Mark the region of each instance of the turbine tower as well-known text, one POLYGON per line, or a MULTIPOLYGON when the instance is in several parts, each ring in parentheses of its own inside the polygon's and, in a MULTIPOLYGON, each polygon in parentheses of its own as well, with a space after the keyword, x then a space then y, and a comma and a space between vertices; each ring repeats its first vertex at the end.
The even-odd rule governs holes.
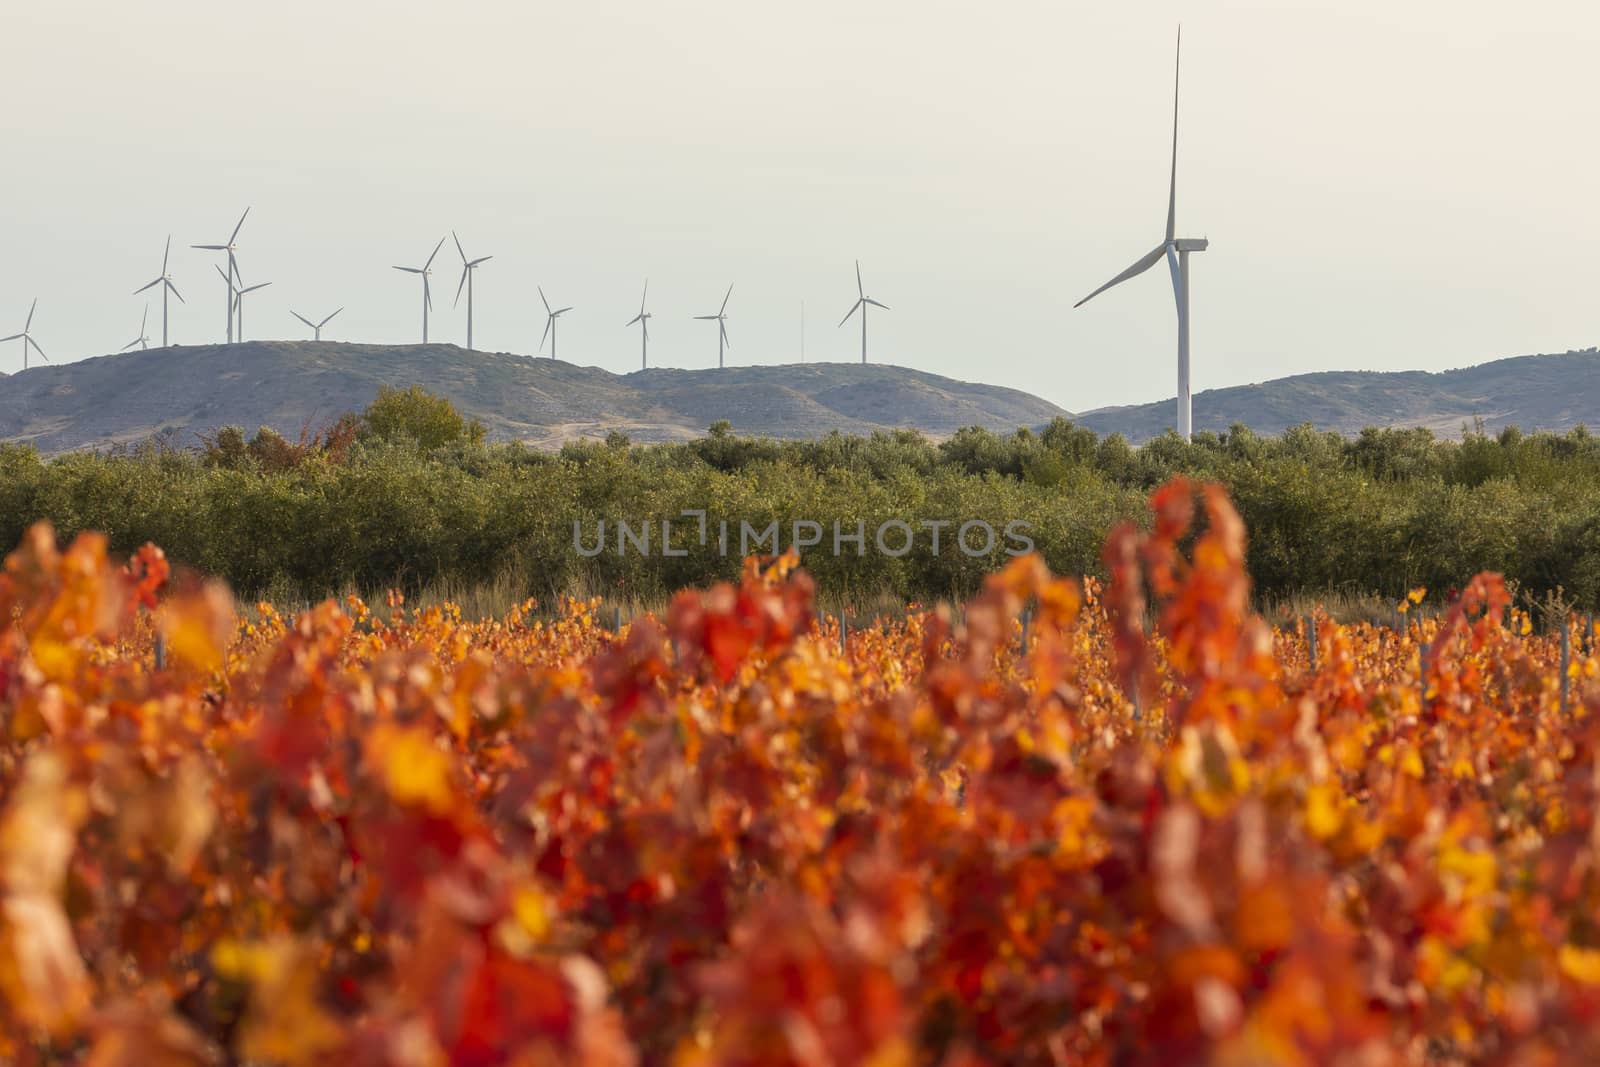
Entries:
POLYGON ((48 358, 37 343, 31 336, 31 322, 38 302, 35 297, 30 308, 23 332, 0 339, 0 343, 18 339, 22 339, 23 361, 23 370, 29 369, 29 347, 48 363, 48 358))
POLYGON ((1175 218, 1179 88, 1181 71, 1181 30, 1180 26, 1175 73, 1173 138, 1168 213, 1164 240, 1149 253, 1075 305, 1079 307, 1101 293, 1148 270, 1164 257, 1169 264, 1178 318, 1177 429, 1185 441, 1191 438, 1192 424, 1190 357, 1190 289, 1189 254, 1208 250, 1208 239, 1177 238, 1175 218))
MULTIPOLYGON (((243 342, 243 297, 247 294, 266 287, 273 283, 268 282, 246 287, 237 286, 230 283, 230 287, 233 291, 232 302, 232 310, 237 316, 237 327, 236 336, 238 341, 243 342)), ((217 268, 221 274, 221 267, 217 268)), ((242 277, 238 280, 242 283, 242 277)))
POLYGON ((467 350, 473 350, 473 294, 472 281, 475 270, 480 264, 494 257, 486 256, 469 261, 465 255, 458 237, 451 231, 463 264, 463 270, 455 301, 458 305, 463 285, 466 290, 468 303, 467 310, 467 350))
POLYGON ((646 280, 642 297, 640 310, 637 316, 626 324, 629 328, 636 323, 641 325, 642 335, 641 360, 641 369, 647 369, 648 331, 648 320, 653 316, 645 310, 648 291, 648 280, 646 280))
POLYGON ((169 235, 163 257, 162 271, 158 278, 135 291, 134 296, 158 285, 162 286, 162 347, 168 346, 168 293, 179 297, 180 302, 185 302, 174 286, 167 268, 170 251, 170 235, 169 235))
POLYGON ((706 316, 696 316, 696 320, 707 321, 717 321, 719 325, 718 360, 719 369, 724 366, 724 347, 732 347, 728 340, 725 323, 726 317, 726 309, 733 286, 731 282, 718 314, 706 316))
POLYGON ((395 266, 394 269, 404 272, 420 275, 422 279, 424 295, 422 344, 428 344, 428 335, 429 313, 431 309, 431 294, 429 280, 431 264, 444 243, 445 238, 441 237, 440 241, 422 268, 395 266))
POLYGON ((858 300, 840 323, 841 328, 858 309, 861 311, 862 338, 861 361, 864 365, 867 361, 867 305, 873 306, 888 311, 889 307, 871 298, 865 296, 861 275, 859 260, 856 260, 856 270, 858 282, 858 300))
POLYGON ((342 311, 342 307, 319 322, 314 323, 298 313, 291 310, 291 314, 314 331, 314 340, 320 341, 321 337, 321 329, 338 314, 342 311))
POLYGON ((549 338, 551 350, 550 359, 556 360, 556 323, 559 316, 571 310, 571 306, 553 310, 552 309, 540 286, 539 292, 547 312, 547 322, 544 334, 541 338, 540 350, 542 350, 545 338, 549 338))
POLYGON ((122 348, 120 352, 125 352, 137 346, 146 351, 149 346, 146 331, 149 307, 147 303, 142 317, 139 335, 131 342, 122 348))
POLYGON ((228 271, 224 276, 227 286, 227 340, 230 344, 234 340, 233 331, 233 316, 235 297, 235 281, 238 277, 236 257, 236 239, 250 210, 248 206, 225 244, 196 245, 190 246, 197 249, 224 251, 227 255, 228 271))

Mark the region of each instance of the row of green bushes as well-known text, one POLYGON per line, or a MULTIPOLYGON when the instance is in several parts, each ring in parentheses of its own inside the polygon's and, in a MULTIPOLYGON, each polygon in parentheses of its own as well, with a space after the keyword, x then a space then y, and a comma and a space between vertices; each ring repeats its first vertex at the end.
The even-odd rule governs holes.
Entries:
POLYGON ((32 521, 49 518, 63 533, 103 529, 120 552, 154 540, 176 561, 224 578, 247 597, 289 590, 298 595, 513 580, 534 596, 581 588, 645 599, 738 573, 738 531, 779 522, 786 544, 796 520, 818 523, 824 542, 804 559, 828 593, 928 600, 964 595, 1017 544, 1002 537, 983 558, 956 550, 953 535, 963 522, 1025 523, 1032 543, 1059 573, 1097 572, 1104 531, 1119 518, 1143 519, 1148 491, 1178 472, 1226 483, 1250 530, 1250 567, 1259 593, 1271 597, 1338 591, 1397 595, 1420 584, 1442 592, 1484 569, 1501 571, 1535 594, 1560 587, 1582 607, 1600 606, 1600 442, 1581 430, 1562 435, 1469 434, 1461 441, 1439 441, 1425 431, 1369 431, 1354 440, 1300 429, 1266 439, 1241 428, 1184 442, 1170 435, 1139 447, 1059 421, 1039 432, 964 431, 936 444, 912 432, 785 442, 737 437, 719 424, 704 438, 683 444, 636 446, 619 437, 551 452, 483 442, 481 431, 434 398, 413 392, 390 394, 322 439, 292 445, 275 435, 223 431, 192 451, 150 445, 114 454, 76 453, 46 460, 27 447, 0 446, 0 541, 12 545, 32 521), (895 519, 919 530, 910 552, 896 558, 874 548, 874 530, 895 519), (616 552, 616 521, 655 524, 651 554, 616 552), (865 524, 866 551, 832 552, 833 524, 851 534, 865 524), (573 533, 591 551, 599 522, 606 523, 607 550, 591 557, 578 550, 573 533), (711 534, 702 545, 684 511, 705 510, 711 534), (659 551, 662 519, 675 523, 674 557, 659 551), (946 523, 940 553, 933 553, 925 523, 946 523), (724 519, 732 529, 728 552, 718 550, 716 532, 724 519))

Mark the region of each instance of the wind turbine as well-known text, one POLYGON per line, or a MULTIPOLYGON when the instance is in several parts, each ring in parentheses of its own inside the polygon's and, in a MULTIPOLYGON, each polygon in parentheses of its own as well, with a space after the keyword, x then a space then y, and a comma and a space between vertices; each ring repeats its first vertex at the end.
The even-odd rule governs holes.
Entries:
POLYGON ((642 335, 641 362, 641 369, 645 369, 647 365, 648 335, 648 320, 653 316, 645 310, 648 288, 648 280, 646 280, 642 297, 640 310, 638 315, 626 324, 629 328, 636 323, 641 325, 642 335))
POLYGON ((0 339, 0 343, 13 340, 21 339, 24 358, 23 363, 23 370, 28 369, 29 347, 48 363, 48 358, 31 336, 31 323, 37 304, 37 298, 35 298, 30 308, 23 332, 0 339))
POLYGON ((494 257, 486 256, 469 261, 463 251, 458 237, 451 231, 463 264, 463 271, 454 303, 459 304, 462 287, 466 289, 468 302, 467 313, 467 350, 473 350, 472 330, 473 326, 473 300, 472 281, 475 270, 480 264, 494 257))
MULTIPOLYGON (((236 313, 238 323, 237 330, 237 338, 241 343, 243 339, 243 297, 247 294, 266 287, 273 283, 267 282, 247 287, 229 286, 233 289, 232 308, 236 313)), ((220 274, 222 268, 217 268, 220 274)))
POLYGON ((236 239, 250 210, 248 206, 225 244, 198 245, 190 246, 197 249, 223 251, 227 252, 228 271, 224 276, 227 286, 227 342, 233 343, 233 313, 235 297, 234 279, 239 278, 236 259, 236 239))
POLYGON ((858 282, 858 300, 839 324, 841 328, 857 310, 861 310, 862 340, 861 361, 864 365, 867 361, 867 305, 874 306, 887 311, 889 307, 876 300, 865 296, 861 275, 859 260, 856 260, 856 270, 858 282))
POLYGON ((140 333, 136 339, 123 347, 120 351, 125 352, 137 346, 143 350, 147 350, 149 346, 148 341, 148 337, 145 332, 148 316, 148 303, 145 308, 141 321, 140 333))
POLYGON ((431 264, 444 243, 445 238, 441 237, 440 241, 422 268, 396 266, 394 269, 405 272, 420 275, 423 282, 424 295, 422 343, 428 344, 428 327, 429 313, 431 309, 431 294, 429 280, 431 264))
POLYGON ((1190 363, 1190 293, 1189 254, 1208 250, 1208 239, 1181 239, 1176 237, 1175 207, 1176 203, 1176 162, 1178 139, 1178 112, 1181 65, 1181 30, 1180 26, 1175 67, 1173 142, 1168 213, 1164 240, 1149 253, 1073 306, 1079 307, 1101 293, 1148 270, 1164 257, 1169 264, 1178 317, 1177 428, 1184 440, 1190 440, 1192 430, 1190 363))
POLYGON ((544 334, 541 338, 540 349, 542 350, 545 338, 549 338, 551 349, 550 359, 556 359, 556 325, 558 317, 573 309, 569 306, 553 310, 552 309, 540 286, 539 292, 547 312, 547 322, 544 334))
POLYGON ((732 347, 728 340, 725 324, 726 316, 726 309, 733 285, 731 283, 718 314, 706 316, 696 316, 696 320, 709 321, 718 321, 719 327, 718 362, 719 369, 724 366, 724 346, 732 347))
POLYGON ((135 291, 134 296, 158 285, 162 285, 162 320, 163 324, 162 347, 168 346, 168 293, 178 296, 180 302, 185 302, 176 289, 167 270, 168 261, 170 253, 170 235, 169 235, 163 257, 162 271, 158 278, 135 291))
POLYGON ((291 310, 291 314, 314 331, 314 340, 320 341, 320 332, 322 328, 338 314, 342 311, 342 307, 319 322, 315 323, 291 310))

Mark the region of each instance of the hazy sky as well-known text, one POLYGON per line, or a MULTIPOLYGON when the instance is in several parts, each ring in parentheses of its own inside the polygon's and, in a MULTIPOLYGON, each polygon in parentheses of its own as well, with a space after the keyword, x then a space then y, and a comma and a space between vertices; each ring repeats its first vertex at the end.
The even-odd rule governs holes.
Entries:
MULTIPOLYGON (((1170 282, 1158 269, 1074 312, 1071 304, 1160 241, 1165 214, 1174 26, 1185 23, 1184 114, 1179 167, 1179 235, 1210 236, 1212 250, 1194 261, 1195 390, 1320 369, 1435 369, 1599 343, 1600 5, 1591 0, 1149 0, 1140 3, 821 0, 797 3, 286 0, 250 6, 201 0, 6 2, 1 5, 0 336, 17 330, 36 294, 35 336, 57 362, 107 353, 133 339, 166 235, 174 236, 174 341, 189 344, 221 340, 215 256, 186 246, 223 240, 248 204, 239 257, 246 282, 273 281, 246 306, 251 338, 304 336, 290 308, 316 320, 343 304, 329 338, 393 343, 420 339, 420 286, 390 265, 418 263, 453 226, 471 256, 494 255, 477 276, 476 347, 532 354, 544 325, 535 285, 574 310, 561 321, 561 358, 624 372, 638 367, 638 332, 624 329, 649 276, 654 366, 714 366, 715 326, 691 318, 714 312, 730 280, 731 363, 797 361, 804 300, 808 360, 858 359, 859 333, 835 326, 856 297, 852 261, 861 258, 869 293, 894 309, 873 318, 873 360, 1030 389, 1070 409, 1160 399, 1174 393, 1175 325, 1170 282)), ((461 263, 449 244, 436 261, 434 339, 464 342, 466 306, 451 308, 461 263)), ((21 365, 15 343, 0 348, 0 371, 21 365)))

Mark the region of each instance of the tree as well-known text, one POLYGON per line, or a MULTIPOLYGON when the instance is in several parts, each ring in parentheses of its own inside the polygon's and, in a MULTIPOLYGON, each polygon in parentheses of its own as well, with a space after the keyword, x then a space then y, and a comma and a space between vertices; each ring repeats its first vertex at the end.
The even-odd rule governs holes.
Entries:
POLYGON ((402 391, 387 387, 381 388, 378 396, 363 414, 361 436, 368 440, 389 441, 409 439, 426 451, 457 443, 482 444, 486 429, 477 419, 465 419, 448 399, 430 394, 416 385, 402 391))

